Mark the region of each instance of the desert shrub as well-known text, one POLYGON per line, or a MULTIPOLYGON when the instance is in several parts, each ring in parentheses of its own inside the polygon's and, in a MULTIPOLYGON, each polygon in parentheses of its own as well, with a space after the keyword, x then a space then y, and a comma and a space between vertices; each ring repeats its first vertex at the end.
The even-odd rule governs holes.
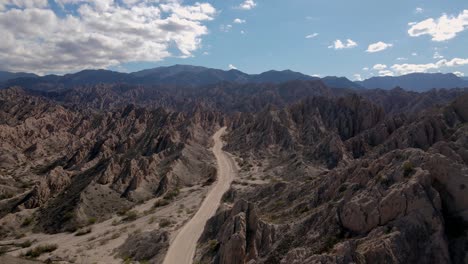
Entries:
POLYGON ((209 240, 208 243, 208 247, 211 252, 213 252, 217 250, 219 245, 219 242, 215 239, 213 240, 209 240))
POLYGON ((45 253, 47 253, 55 251, 58 247, 56 244, 44 244, 46 245, 41 245, 27 251, 24 255, 24 256, 32 258, 36 258, 45 253))
POLYGON ((18 244, 18 246, 20 246, 22 248, 26 248, 31 246, 32 245, 32 241, 28 240, 25 241, 18 244))
POLYGON ((128 222, 136 220, 138 217, 138 213, 136 211, 132 210, 133 211, 128 211, 125 215, 125 217, 121 220, 128 222))
POLYGON ((32 217, 28 217, 24 219, 21 225, 22 227, 26 227, 30 225, 32 223, 33 219, 32 217))
POLYGON ((3 255, 8 252, 9 248, 6 246, 0 246, 0 256, 3 255))
POLYGON ((75 236, 82 236, 88 234, 92 232, 92 229, 90 228, 85 228, 78 230, 75 234, 75 236))
POLYGON ((159 225, 162 229, 163 228, 170 226, 172 223, 170 220, 166 219, 162 219, 163 220, 160 220, 159 225))
POLYGON ((169 201, 165 199, 161 199, 163 200, 159 200, 155 202, 154 207, 155 208, 161 207, 165 206, 169 204, 169 201))
POLYGON ((404 176, 407 177, 411 175, 414 171, 414 168, 412 163, 408 161, 403 164, 403 166, 404 176))
POLYGON ((172 200, 176 198, 180 193, 180 191, 177 187, 177 189, 175 189, 166 193, 164 197, 164 199, 168 200, 172 200))
POLYGON ((97 222, 97 218, 93 217, 90 217, 88 220, 88 224, 91 225, 95 224, 97 222))

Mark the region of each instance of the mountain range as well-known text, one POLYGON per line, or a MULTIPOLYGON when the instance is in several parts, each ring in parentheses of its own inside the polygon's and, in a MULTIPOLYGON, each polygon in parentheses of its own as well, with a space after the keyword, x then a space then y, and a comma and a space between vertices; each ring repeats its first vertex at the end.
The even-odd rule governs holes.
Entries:
POLYGON ((280 71, 269 71, 259 74, 247 74, 235 69, 227 71, 188 65, 176 65, 167 67, 161 67, 130 73, 123 73, 106 70, 86 70, 71 74, 60 75, 48 75, 40 77, 34 74, 0 72, 0 87, 20 86, 31 89, 47 90, 61 88, 68 88, 81 85, 92 85, 102 83, 107 84, 116 83, 151 86, 149 85, 189 86, 193 87, 226 82, 243 84, 250 83, 280 83, 295 80, 316 80, 321 79, 327 86, 337 88, 362 89, 392 89, 396 87, 400 87, 406 90, 417 91, 426 91, 431 89, 468 87, 468 81, 453 74, 429 73, 416 73, 394 77, 387 76, 381 77, 375 77, 362 81, 353 82, 346 78, 330 76, 319 78, 288 70, 280 71))
MULTIPOLYGON (((468 258, 468 94, 468 87, 408 91, 401 86, 377 90, 340 77, 317 78, 290 71, 271 71, 256 75, 249 75, 236 70, 225 71, 200 67, 177 65, 131 73, 122 73, 104 70, 87 70, 75 74, 21 77, 8 80, 0 91, 0 263, 182 263, 244 264, 321 263, 421 263, 464 264, 468 258)), ((416 74, 401 77, 414 87, 433 86, 438 82, 416 82, 424 79, 457 80, 451 75, 416 74)), ((380 79, 394 82, 397 77, 380 79)))

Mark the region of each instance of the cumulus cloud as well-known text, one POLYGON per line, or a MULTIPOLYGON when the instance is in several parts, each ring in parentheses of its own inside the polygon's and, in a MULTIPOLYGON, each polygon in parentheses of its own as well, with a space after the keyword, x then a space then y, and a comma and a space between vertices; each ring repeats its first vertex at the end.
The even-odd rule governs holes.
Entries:
POLYGON ((394 73, 392 71, 388 70, 381 70, 378 72, 379 76, 394 76, 394 73))
POLYGON ((112 0, 56 0, 64 9, 76 7, 76 11, 65 16, 56 14, 47 4, 47 0, 28 0, 24 1, 14 0, 1 0, 4 8, 0 13, 0 33, 2 40, 0 47, 0 66, 3 70, 36 72, 38 73, 74 71, 87 68, 106 68, 133 61, 159 61, 170 56, 189 57, 201 47, 201 37, 209 32, 204 22, 214 19, 216 12, 215 8, 207 3, 182 4, 181 0, 165 0, 151 3, 145 0, 135 0, 135 5, 129 5, 129 0, 120 4, 112 0))
POLYGON ((383 70, 387 68, 387 65, 381 64, 377 64, 373 66, 373 69, 376 70, 383 70))
POLYGON ((357 81, 362 81, 363 79, 361 75, 359 74, 354 74, 353 77, 354 80, 357 81))
POLYGON ((314 33, 312 34, 308 35, 304 38, 308 39, 311 39, 316 37, 320 34, 316 33, 314 33))
POLYGON ((385 43, 381 41, 374 43, 369 45, 367 50, 366 51, 370 53, 373 53, 382 51, 393 46, 393 44, 385 43))
POLYGON ((237 70, 237 67, 232 64, 229 64, 228 67, 230 70, 237 70))
POLYGON ((424 12, 424 9, 420 7, 418 7, 415 9, 415 13, 419 14, 424 12))
POLYGON ((421 64, 394 64, 391 68, 396 74, 401 75, 418 72, 427 72, 437 70, 444 68, 457 67, 461 66, 468 65, 468 59, 458 58, 454 58, 451 60, 443 59, 433 63, 421 64))
POLYGON ((459 77, 464 77, 464 73, 463 73, 459 71, 456 71, 452 73, 459 77))
POLYGON ((334 41, 333 45, 328 46, 328 48, 332 48, 336 50, 345 49, 353 48, 357 46, 358 44, 354 41, 350 39, 347 39, 345 43, 338 39, 334 41))
POLYGON ((43 8, 47 6, 48 4, 48 0, 0 0, 0 11, 4 10, 8 7, 27 8, 43 8))
POLYGON ((408 30, 408 34, 413 37, 416 37, 424 35, 429 35, 432 37, 432 41, 440 42, 441 41, 445 41, 453 38, 459 33, 465 30, 468 26, 468 10, 465 10, 457 16, 449 16, 445 14, 438 18, 430 18, 417 23, 409 23, 410 29, 408 30))
POLYGON ((241 18, 237 18, 233 20, 233 23, 238 24, 242 24, 246 23, 246 20, 240 19, 241 18))
POLYGON ((244 2, 239 5, 239 8, 244 10, 248 10, 252 9, 257 5, 255 1, 253 0, 245 0, 244 2))

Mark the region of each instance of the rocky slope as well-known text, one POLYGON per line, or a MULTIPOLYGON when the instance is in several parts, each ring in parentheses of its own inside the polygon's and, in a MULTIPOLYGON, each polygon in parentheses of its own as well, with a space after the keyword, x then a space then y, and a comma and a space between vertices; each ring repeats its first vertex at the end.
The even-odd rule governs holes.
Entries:
MULTIPOLYGON (((241 177, 226 196, 224 205, 206 227, 198 248, 196 260, 200 263, 447 263, 466 263, 468 240, 468 209, 466 187, 468 183, 468 154, 467 98, 466 94, 447 106, 420 113, 412 117, 385 116, 379 108, 356 98, 342 99, 343 101, 324 103, 323 98, 312 103, 308 101, 279 111, 269 111, 267 115, 252 116, 235 125, 227 138, 230 150, 240 156, 239 163, 242 167, 241 177), (315 149, 322 144, 335 149, 331 152, 342 159, 332 166, 319 156, 304 155, 304 149, 315 149), (326 136, 335 138, 336 145, 322 142, 326 136), (294 118, 294 112, 305 113, 302 119, 294 118), (364 112, 350 111, 356 104, 364 112), (356 145, 365 149, 356 156, 356 145), (316 130, 305 130, 311 123, 316 130), (299 135, 311 136, 309 142, 299 135), (306 111, 308 105, 314 110, 306 111), (338 118, 331 113, 340 113, 338 118)), ((334 156, 327 153, 324 157, 334 156)))
MULTIPOLYGON (((37 220, 37 229, 49 232, 56 232, 75 229, 87 222, 91 218, 100 221, 119 210, 130 207, 134 204, 157 196, 161 196, 178 188, 204 182, 214 176, 213 158, 208 150, 210 131, 223 120, 211 112, 194 111, 191 115, 173 112, 169 112, 161 108, 153 110, 136 107, 132 105, 109 112, 91 110, 73 110, 43 99, 26 95, 20 88, 0 91, 0 114, 1 118, 0 131, 2 182, 0 194, 9 199, 1 201, 1 216, 23 209, 38 209, 34 216, 37 220)), ((9 231, 4 231, 1 236, 10 236, 9 231)))
POLYGON ((466 187, 468 183, 468 100, 465 89, 436 90, 420 93, 401 90, 358 90, 331 88, 317 80, 277 83, 238 84, 226 82, 192 87, 174 85, 144 86, 118 83, 98 84, 84 82, 67 89, 51 84, 53 89, 33 90, 16 87, 0 90, 0 249, 14 256, 25 255, 35 244, 50 241, 61 244, 58 249, 38 258, 51 261, 119 263, 123 260, 161 263, 173 235, 196 211, 216 175, 215 162, 210 150, 212 134, 221 126, 228 126, 225 150, 234 155, 240 170, 217 213, 208 223, 198 245, 194 263, 466 263, 468 214, 466 187))

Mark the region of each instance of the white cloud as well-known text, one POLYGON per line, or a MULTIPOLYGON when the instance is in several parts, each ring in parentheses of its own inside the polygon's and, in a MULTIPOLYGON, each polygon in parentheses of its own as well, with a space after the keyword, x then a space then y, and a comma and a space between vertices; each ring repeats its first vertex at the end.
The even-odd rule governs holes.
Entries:
POLYGON ((322 76, 319 74, 313 74, 310 76, 319 78, 322 76))
POLYGON ((237 18, 233 20, 233 23, 238 24, 242 24, 246 23, 246 20, 240 19, 241 18, 237 18))
POLYGON ((246 32, 243 30, 241 30, 240 33, 244 35, 246 32))
POLYGON ((419 14, 424 12, 424 9, 420 7, 418 7, 415 9, 415 13, 419 14))
POLYGON ((357 81, 362 81, 363 80, 361 75, 359 74, 354 74, 353 77, 354 80, 357 81))
POLYGON ((379 76, 394 76, 394 73, 392 71, 388 70, 381 70, 377 73, 379 73, 379 76))
POLYGON ((468 26, 468 10, 465 10, 457 16, 449 16, 445 14, 438 18, 430 18, 417 23, 409 23, 410 29, 408 30, 408 34, 413 37, 416 37, 424 35, 429 35, 432 37, 432 41, 438 41, 436 42, 445 41, 454 38, 457 34, 465 30, 468 26))
POLYGON ((21 8, 21 9, 26 8, 43 8, 48 6, 48 1, 46 0, 0 0, 0 11, 2 11, 6 9, 6 7, 11 6, 21 8))
POLYGON ((443 59, 434 63, 420 64, 394 64, 391 68, 396 74, 401 75, 418 72, 426 72, 439 70, 443 68, 456 67, 468 65, 468 59, 456 58, 450 60, 443 59))
POLYGON ((245 10, 250 10, 254 8, 257 4, 256 3, 254 0, 246 0, 238 6, 240 7, 238 8, 245 10))
POLYGON ((377 64, 373 66, 373 69, 376 70, 383 70, 387 68, 387 65, 381 64, 377 64))
POLYGON ((442 59, 445 57, 443 56, 438 52, 435 52, 433 56, 434 59, 442 59))
POLYGON ((237 70, 237 67, 232 64, 229 64, 228 67, 230 70, 237 70))
POLYGON ((314 33, 312 34, 308 35, 304 38, 308 39, 311 39, 316 37, 320 34, 316 33, 314 33))
POLYGON ((411 53, 412 56, 417 56, 419 55, 415 52, 411 53))
POLYGON ((0 69, 12 71, 26 71, 39 73, 58 72, 67 72, 90 68, 106 68, 128 62, 137 61, 159 61, 171 56, 180 57, 191 57, 192 53, 201 47, 202 36, 208 34, 208 30, 203 21, 213 20, 217 12, 214 7, 206 3, 195 3, 191 5, 185 5, 176 0, 160 2, 149 2, 139 0, 138 4, 131 6, 116 3, 112 0, 56 0, 65 10, 76 7, 76 13, 69 13, 65 16, 58 16, 54 10, 44 5, 46 1, 39 5, 43 0, 30 0, 43 8, 30 7, 29 1, 15 1, 12 5, 20 8, 9 8, 0 12, 0 35, 2 39, 0 46, 0 69))
POLYGON ((404 57, 399 57, 395 60, 402 61, 408 60, 408 58, 404 57))
POLYGON ((373 53, 382 51, 393 46, 393 44, 385 43, 381 41, 374 43, 369 45, 367 50, 366 51, 370 53, 373 53))
POLYGON ((353 48, 357 46, 357 43, 350 39, 347 39, 345 44, 340 40, 339 39, 334 41, 333 45, 328 46, 328 48, 332 48, 336 50, 342 49, 346 49, 353 48))
POLYGON ((456 71, 452 73, 459 77, 464 77, 465 76, 464 73, 463 73, 459 71, 456 71))
POLYGON ((228 32, 232 29, 232 25, 228 24, 228 25, 221 24, 223 25, 220 25, 220 31, 224 32, 228 32))
POLYGON ((367 67, 365 67, 361 70, 368 71, 370 69, 367 67))

